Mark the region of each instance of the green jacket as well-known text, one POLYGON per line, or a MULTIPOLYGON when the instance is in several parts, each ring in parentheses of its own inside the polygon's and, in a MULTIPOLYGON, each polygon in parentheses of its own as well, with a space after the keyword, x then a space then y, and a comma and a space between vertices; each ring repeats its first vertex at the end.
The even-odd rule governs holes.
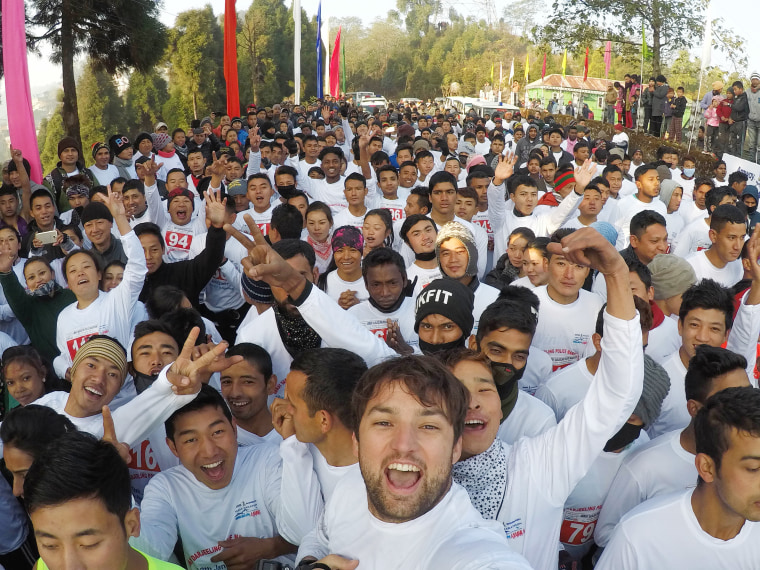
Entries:
POLYGON ((77 301, 73 292, 69 289, 60 290, 51 297, 36 297, 29 295, 21 284, 13 271, 6 273, 0 273, 0 285, 3 289, 7 301, 14 313, 25 329, 33 346, 39 351, 42 356, 52 361, 59 353, 56 342, 57 317, 65 307, 77 301))

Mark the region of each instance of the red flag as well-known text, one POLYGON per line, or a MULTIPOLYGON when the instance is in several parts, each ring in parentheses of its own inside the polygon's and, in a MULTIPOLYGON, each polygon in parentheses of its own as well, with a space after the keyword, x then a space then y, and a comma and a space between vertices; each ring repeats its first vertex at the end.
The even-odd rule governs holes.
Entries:
POLYGON ((586 50, 584 66, 584 79, 583 77, 584 82, 586 81, 588 76, 589 60, 589 49, 587 46, 586 50))
POLYGON ((334 97, 339 97, 340 61, 341 26, 339 27, 330 61, 330 83, 329 87, 330 95, 334 97))
POLYGON ((545 77, 546 73, 546 68, 547 56, 545 53, 543 57, 542 76, 542 81, 545 77))
POLYGON ((237 57, 236 36, 237 18, 235 6, 235 0, 225 0, 224 29, 224 76, 226 84, 227 106, 227 113, 232 117, 240 115, 239 87, 238 80, 237 57))

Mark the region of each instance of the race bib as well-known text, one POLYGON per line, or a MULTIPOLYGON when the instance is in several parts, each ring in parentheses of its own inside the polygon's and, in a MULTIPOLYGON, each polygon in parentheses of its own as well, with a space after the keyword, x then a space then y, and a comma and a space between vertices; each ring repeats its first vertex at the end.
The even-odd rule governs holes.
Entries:
POLYGON ((165 236, 166 244, 169 247, 182 250, 189 250, 192 242, 193 236, 190 234, 182 233, 171 231, 167 231, 165 236))
POLYGON ((386 328, 376 329, 371 329, 372 334, 384 341, 387 339, 387 326, 386 328))
MULTIPOLYGON (((262 234, 262 235, 267 236, 269 233, 270 225, 272 224, 268 223, 258 223, 255 225, 257 225, 262 234)), ((250 235, 250 231, 247 225, 247 224, 242 227, 244 233, 245 233, 250 235)))
POLYGON ((384 208, 390 212, 393 221, 397 221, 403 219, 404 215, 403 209, 401 208, 397 208, 393 207, 395 208, 384 208))
POLYGON ((145 439, 140 445, 130 449, 130 459, 128 465, 129 468, 140 471, 161 472, 149 441, 145 439))
POLYGON ((592 539, 597 522, 601 506, 596 506, 583 509, 564 509, 564 519, 561 526, 560 541, 563 543, 573 545, 582 545, 592 539))
POLYGON ((67 346, 69 353, 70 359, 71 357, 72 361, 75 355, 85 342, 92 336, 99 333, 93 332, 67 341, 67 346))

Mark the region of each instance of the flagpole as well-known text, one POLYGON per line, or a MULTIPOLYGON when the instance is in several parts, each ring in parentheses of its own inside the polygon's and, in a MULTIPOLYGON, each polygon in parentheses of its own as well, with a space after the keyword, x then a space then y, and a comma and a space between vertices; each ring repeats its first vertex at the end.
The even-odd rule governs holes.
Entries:
POLYGON ((293 0, 294 37, 294 105, 300 105, 301 83, 301 62, 300 58, 301 54, 301 9, 300 0, 293 0))
POLYGON ((318 6, 317 23, 317 36, 316 40, 317 60, 317 70, 316 90, 318 99, 323 99, 323 90, 324 86, 322 68, 322 50, 321 27, 321 0, 318 6))

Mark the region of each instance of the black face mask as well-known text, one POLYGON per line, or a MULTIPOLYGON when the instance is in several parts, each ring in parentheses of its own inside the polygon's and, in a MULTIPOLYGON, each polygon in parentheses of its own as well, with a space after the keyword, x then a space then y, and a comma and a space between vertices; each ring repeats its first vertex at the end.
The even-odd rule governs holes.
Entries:
POLYGON ((435 250, 431 251, 432 252, 415 253, 415 260, 424 261, 430 261, 436 258, 436 255, 435 250))
POLYGON ((603 450, 607 452, 620 450, 626 447, 638 438, 643 428, 643 425, 636 425, 629 423, 625 423, 617 433, 613 437, 609 439, 603 450))
POLYGON ((269 158, 266 158, 262 157, 261 160, 261 164, 264 168, 268 169, 271 165, 271 162, 269 158))
POLYGON ((132 369, 131 373, 133 377, 135 387, 137 394, 140 394, 150 387, 155 381, 158 377, 158 375, 150 375, 137 372, 132 369))
POLYGON ((423 354, 428 355, 432 355, 441 352, 458 348, 461 348, 465 346, 464 338, 457 339, 459 340, 441 344, 431 344, 421 339, 419 341, 419 347, 423 354))
POLYGON ((748 205, 747 209, 749 214, 753 214, 757 211, 758 207, 756 202, 755 206, 749 207, 748 205))
POLYGON ((281 196, 287 200, 293 197, 296 191, 296 185, 278 185, 277 190, 281 196))
POLYGON ((515 405, 519 390, 517 385, 524 373, 526 367, 517 370, 513 365, 505 363, 491 362, 491 369, 500 399, 502 403, 502 411, 503 417, 502 421, 508 417, 515 405))

